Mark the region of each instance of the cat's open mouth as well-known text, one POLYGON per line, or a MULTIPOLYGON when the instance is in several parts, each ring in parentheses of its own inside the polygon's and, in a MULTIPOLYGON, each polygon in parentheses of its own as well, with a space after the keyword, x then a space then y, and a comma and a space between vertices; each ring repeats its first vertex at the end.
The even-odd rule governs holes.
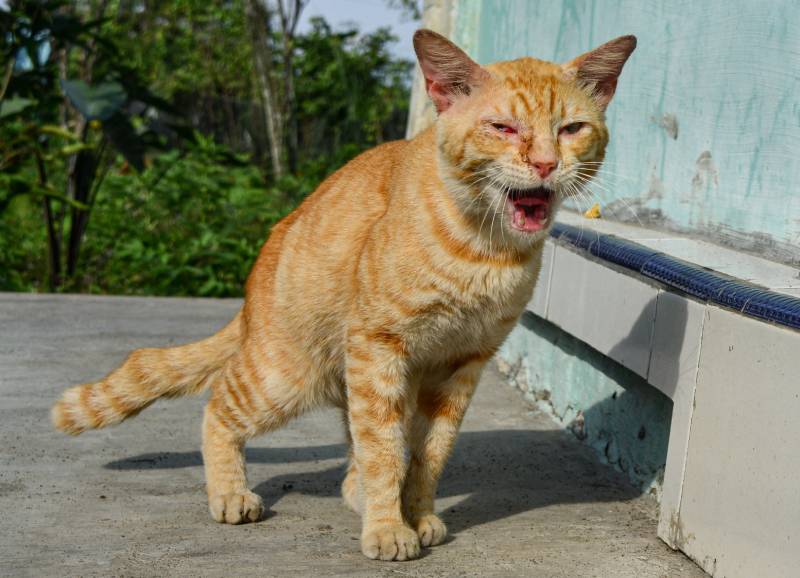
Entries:
POLYGON ((534 232, 542 230, 546 227, 550 214, 550 210, 553 191, 542 187, 527 189, 512 189, 507 194, 509 202, 507 205, 512 228, 524 232, 534 232))

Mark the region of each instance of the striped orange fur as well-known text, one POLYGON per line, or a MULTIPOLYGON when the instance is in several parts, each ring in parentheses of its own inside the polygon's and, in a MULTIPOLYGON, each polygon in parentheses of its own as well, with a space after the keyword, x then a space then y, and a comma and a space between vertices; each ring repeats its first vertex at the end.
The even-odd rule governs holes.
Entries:
POLYGON ((274 227, 248 278, 244 308, 222 332, 198 343, 173 348, 138 350, 104 380, 68 389, 52 410, 54 426, 70 434, 122 422, 158 399, 211 390, 203 424, 203 451, 210 511, 216 521, 235 524, 259 519, 262 499, 248 489, 243 453, 246 439, 276 429, 304 411, 326 404, 342 408, 351 445, 343 494, 348 504, 363 514, 362 551, 370 558, 403 560, 418 557, 421 548, 441 543, 446 535, 445 523, 433 512, 436 486, 485 363, 501 344, 530 298, 540 267, 542 246, 556 209, 566 196, 578 194, 603 160, 608 135, 603 118, 623 65, 635 46, 634 37, 621 37, 563 65, 527 58, 480 67, 447 39, 423 29, 413 39, 429 94, 440 114, 435 125, 412 140, 389 143, 366 152, 332 175, 288 217, 274 227))

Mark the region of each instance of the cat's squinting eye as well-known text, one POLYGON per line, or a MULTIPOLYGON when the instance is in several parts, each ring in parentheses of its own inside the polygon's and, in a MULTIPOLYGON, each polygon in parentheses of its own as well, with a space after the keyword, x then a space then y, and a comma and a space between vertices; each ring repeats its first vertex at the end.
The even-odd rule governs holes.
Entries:
POLYGON ((501 123, 491 123, 491 126, 498 131, 507 134, 515 134, 518 132, 514 127, 501 123))
POLYGON ((564 126, 560 129, 560 133, 568 134, 569 135, 573 135, 577 133, 585 124, 581 122, 575 122, 564 126))

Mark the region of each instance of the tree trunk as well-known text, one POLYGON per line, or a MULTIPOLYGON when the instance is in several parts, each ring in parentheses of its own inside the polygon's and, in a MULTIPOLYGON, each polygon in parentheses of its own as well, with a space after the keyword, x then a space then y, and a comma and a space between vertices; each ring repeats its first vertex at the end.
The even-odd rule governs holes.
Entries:
POLYGON ((298 138, 298 128, 296 116, 296 103, 294 81, 293 59, 294 53, 294 38, 301 13, 309 0, 286 0, 288 5, 284 5, 284 0, 277 0, 277 4, 280 18, 282 38, 283 87, 284 95, 282 111, 285 129, 287 133, 287 153, 290 169, 296 172, 299 145, 298 138))
MULTIPOLYGON (((88 224, 90 213, 90 193, 97 174, 98 157, 93 151, 83 150, 74 156, 70 165, 70 172, 68 176, 68 196, 81 204, 86 205, 86 209, 72 207, 71 212, 69 236, 66 259, 66 273, 68 281, 76 286, 75 274, 76 276, 82 241, 88 224)), ((88 127, 83 124, 81 134, 81 142, 87 142, 88 136, 88 127)))
POLYGON ((297 169, 297 161, 299 145, 295 103, 295 94, 293 74, 293 48, 291 39, 285 37, 284 42, 284 88, 285 92, 284 105, 284 113, 285 125, 287 133, 287 154, 290 170, 294 173, 297 169))
POLYGON ((250 31, 253 50, 255 79, 263 109, 263 115, 268 135, 273 176, 278 179, 285 175, 283 122, 281 116, 279 95, 274 84, 272 72, 273 64, 273 56, 269 25, 270 17, 268 10, 259 0, 246 0, 245 5, 246 15, 250 31))
MULTIPOLYGON (((90 195, 97 172, 98 158, 93 150, 83 150, 72 156, 68 164, 67 185, 66 196, 88 207, 90 203, 90 195)), ((72 284, 72 289, 78 289, 75 277, 83 238, 89 221, 90 211, 73 206, 70 211, 70 226, 66 257, 66 276, 64 280, 72 284)), ((93 79, 93 71, 96 60, 95 39, 91 39, 88 43, 80 67, 80 76, 83 81, 91 86, 93 79)), ((101 0, 89 5, 89 12, 85 15, 86 19, 99 19, 105 17, 110 0, 101 0)), ((76 132, 80 134, 82 144, 88 143, 89 131, 88 121, 80 115, 77 121, 76 132)), ((65 217, 61 216, 62 227, 65 217)))
MULTIPOLYGON (((43 197, 43 204, 48 240, 48 266, 49 270, 48 285, 50 292, 54 291, 60 287, 62 283, 61 266, 61 249, 59 236, 57 235, 51 200, 48 196, 43 197)), ((47 187, 48 179, 44 162, 40 154, 36 153, 36 157, 38 178, 39 185, 44 189, 47 187)))

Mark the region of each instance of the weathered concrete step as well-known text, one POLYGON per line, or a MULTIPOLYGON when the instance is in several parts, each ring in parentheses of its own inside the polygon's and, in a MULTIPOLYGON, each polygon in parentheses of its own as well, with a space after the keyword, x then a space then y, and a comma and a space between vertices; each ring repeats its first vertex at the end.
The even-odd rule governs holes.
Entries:
POLYGON ((269 507, 269 517, 258 524, 233 527, 214 524, 207 513, 199 448, 202 399, 186 399, 158 404, 120 427, 68 438, 51 430, 47 410, 62 387, 99 377, 120 362, 131 347, 173 344, 202 337, 222 326, 239 307, 239 301, 20 295, 0 294, 0 509, 4 514, 0 532, 0 575, 258 575, 441 576, 588 576, 621 577, 704 576, 684 555, 671 551, 656 538, 655 503, 641 496, 621 475, 597 463, 592 451, 558 429, 547 416, 532 411, 519 392, 508 386, 494 369, 487 371, 443 480, 438 505, 452 533, 451 542, 431 550, 420 560, 402 564, 369 562, 358 551, 359 520, 338 498, 345 451, 339 414, 328 410, 304 417, 280 432, 255 440, 248 452, 250 482, 269 507))

